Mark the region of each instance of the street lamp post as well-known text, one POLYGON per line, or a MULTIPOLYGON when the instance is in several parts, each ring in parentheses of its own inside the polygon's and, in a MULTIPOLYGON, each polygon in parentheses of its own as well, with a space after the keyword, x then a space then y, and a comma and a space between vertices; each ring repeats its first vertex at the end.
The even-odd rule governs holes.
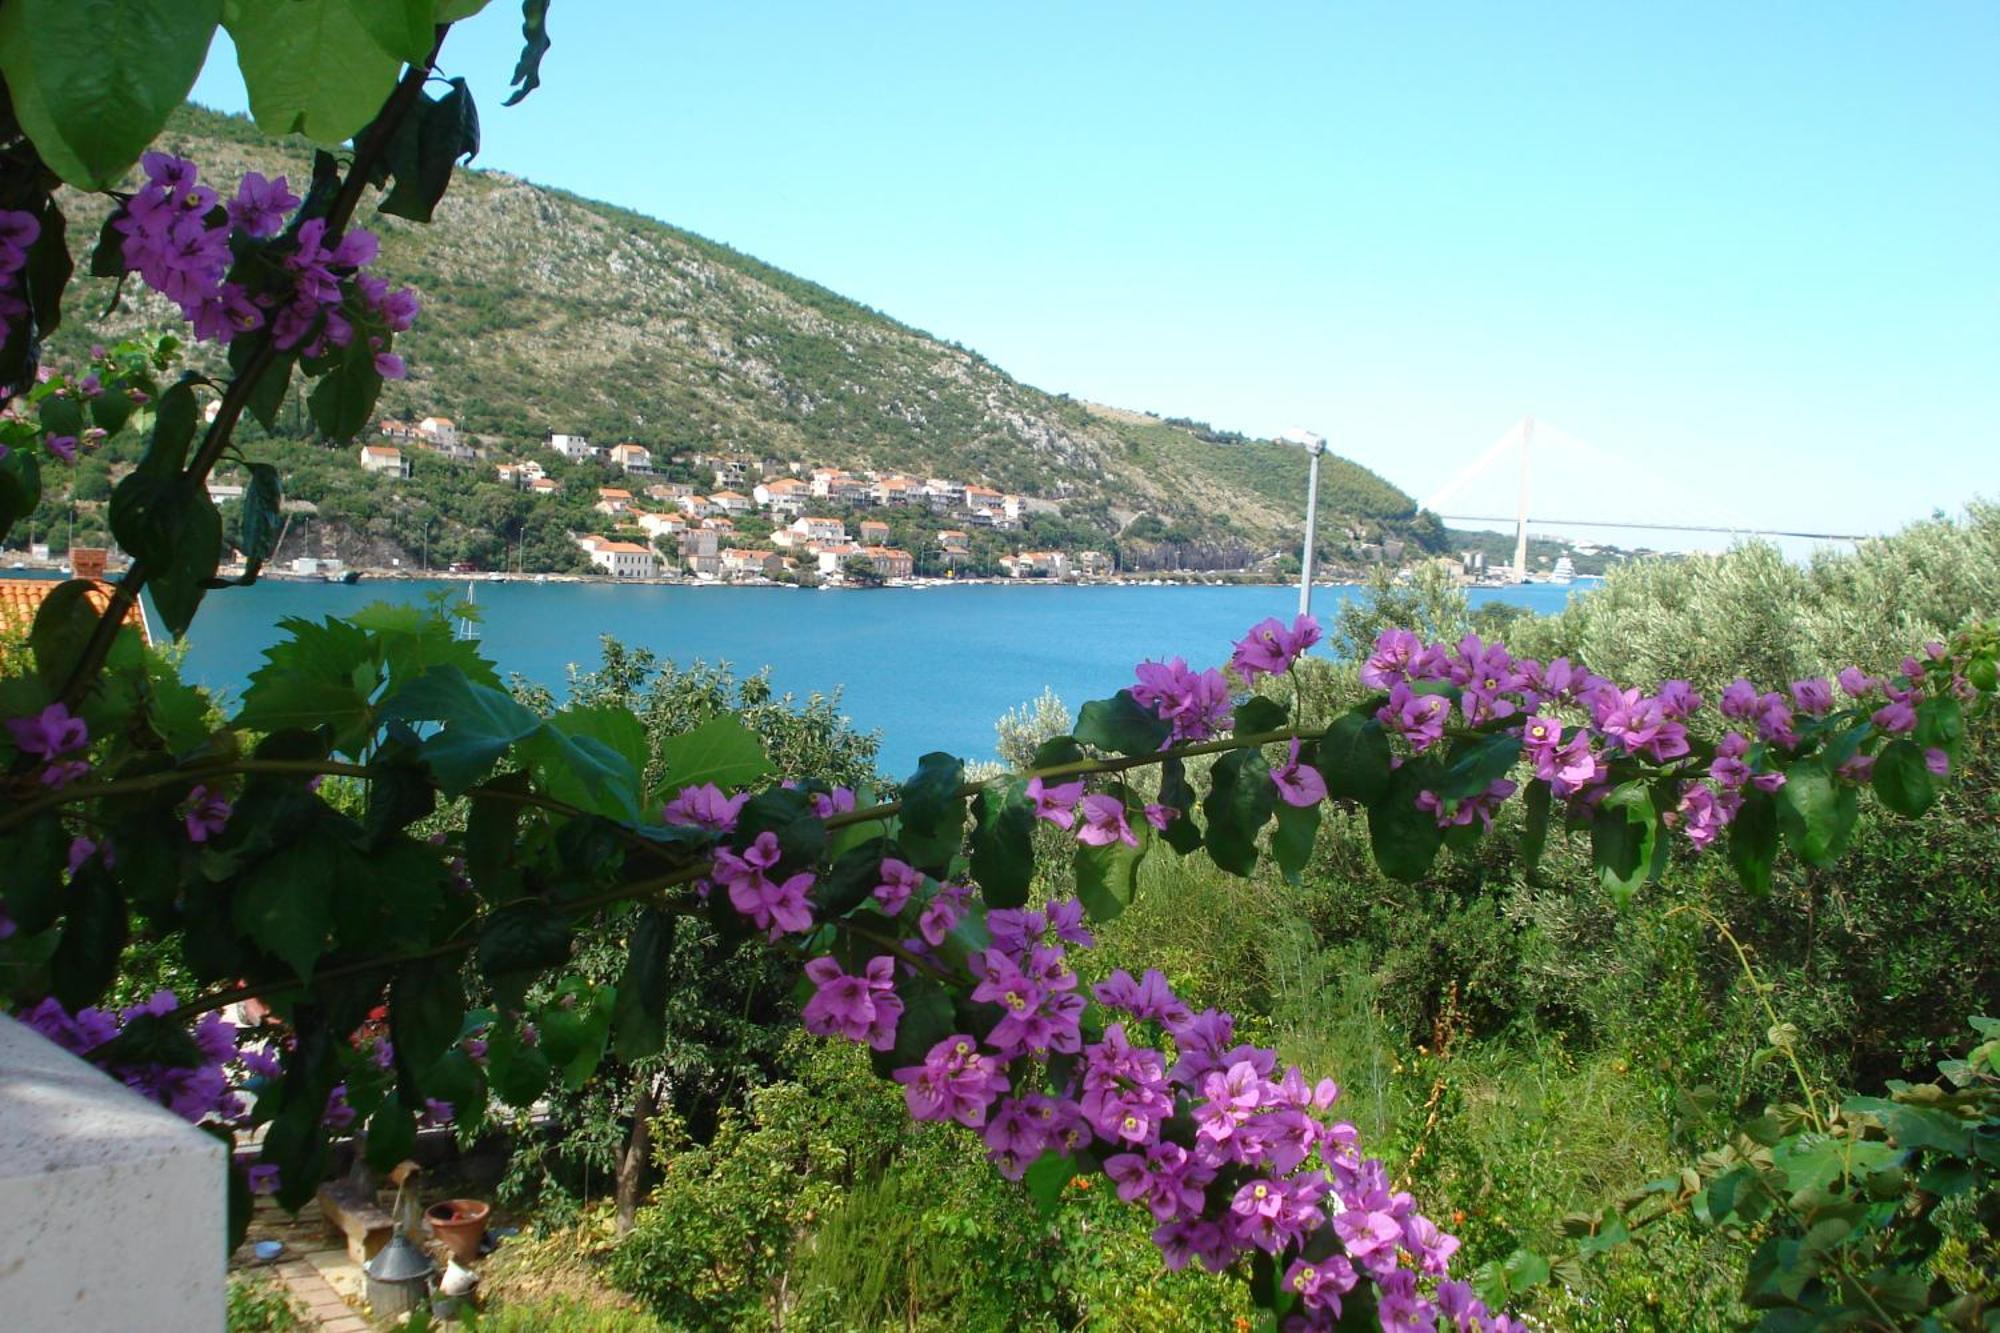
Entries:
POLYGON ((1322 436, 1300 428, 1293 428, 1282 433, 1280 439, 1305 447, 1310 457, 1308 490, 1299 599, 1299 615, 1310 615, 1315 553, 1317 493, 1320 463, 1327 444, 1322 436))

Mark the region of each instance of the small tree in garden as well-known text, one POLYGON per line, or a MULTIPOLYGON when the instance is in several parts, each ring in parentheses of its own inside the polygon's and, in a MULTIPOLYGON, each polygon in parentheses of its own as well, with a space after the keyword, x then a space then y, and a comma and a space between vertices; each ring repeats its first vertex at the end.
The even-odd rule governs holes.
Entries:
MULTIPOLYGON (((324 1176, 330 1134, 363 1127, 372 1163, 398 1161, 422 1120, 477 1120, 493 1099, 517 1107, 660 1057, 684 977, 674 952, 685 922, 729 948, 759 942, 792 974, 808 1031, 865 1046, 912 1116, 976 1132, 997 1169, 1049 1205, 1072 1177, 1096 1175, 1153 1219, 1164 1262, 1240 1275, 1271 1325, 1508 1328, 1514 1271, 1474 1288, 1450 1275, 1456 1245, 1341 1120, 1337 1084, 1240 1038, 1230 1014, 1192 1008, 1158 971, 1101 973, 1092 930, 1131 902, 1144 858, 1199 855, 1244 876, 1266 859, 1299 876, 1329 801, 1363 810, 1379 866, 1406 881, 1486 834, 1503 802, 1521 800, 1530 867, 1549 836, 1588 837, 1603 890, 1623 901, 1666 868, 1674 839, 1728 856, 1752 893, 1765 891, 1781 847, 1817 865, 1839 856, 1865 791, 1898 815, 1922 816, 1995 688, 1996 634, 1976 625, 1896 663, 1766 690, 1741 680, 1711 702, 1681 682, 1613 683, 1568 660, 1535 662, 1473 637, 1442 644, 1393 627, 1372 638, 1358 707, 1311 723, 1250 684, 1289 673, 1320 636, 1311 620, 1255 625, 1221 667, 1150 661, 1012 772, 969 783, 959 758, 933 752, 896 788, 873 791, 829 752, 818 771, 789 770, 750 698, 671 732, 618 680, 556 708, 524 705, 441 613, 378 605, 346 619, 292 620, 226 720, 122 625, 142 589, 180 636, 219 581, 222 529, 204 480, 227 457, 249 473, 239 544, 250 582, 275 543, 278 476, 232 442, 244 411, 269 425, 294 391, 329 439, 364 426, 420 301, 374 278, 361 205, 424 221, 478 138, 470 88, 434 73, 448 28, 479 0, 236 0, 230 5, 0 0, 0 64, 13 104, 0 189, 0 370, 12 402, 0 424, 0 529, 34 509, 42 466, 124 429, 146 436, 144 460, 111 493, 110 526, 134 562, 101 615, 76 583, 49 597, 19 668, 0 682, 5 985, 30 1023, 196 1121, 265 1126, 259 1161, 238 1182, 300 1205, 324 1176), (228 356, 229 376, 170 378, 173 349, 122 343, 73 368, 38 366, 72 260, 58 185, 111 192, 116 205, 86 262, 159 291, 228 356), (199 164, 144 151, 197 72, 220 13, 236 42, 259 125, 354 148, 318 154, 311 180, 205 181, 199 164), (129 940, 166 938, 205 990, 111 1016, 98 1009, 129 940), (1035 904, 1039 824, 1062 830, 1076 897, 1035 904), (272 1032, 238 1033, 217 1011, 256 995, 282 1020, 272 1032), (463 815, 432 837, 412 831, 444 804, 463 815), (354 1040, 370 1013, 386 1006, 386 1033, 354 1040)), ((1817 1226, 1761 1264, 1783 1270, 1758 1288, 1795 1308, 1942 1309, 1951 1294, 1907 1280, 1923 1246, 1816 1249, 1817 1226)), ((1990 1101, 1967 1096, 1918 1117, 1873 1107, 1891 1142, 1946 1137, 1953 1162, 1984 1151, 1990 1101)), ((1891 1214, 1944 1181, 1884 1175, 1896 1149, 1875 1145, 1866 1189, 1891 1214)), ((536 84, 546 0, 527 0, 516 99, 536 84)), ((1726 1179, 1738 1210, 1778 1207, 1761 1161, 1726 1179)), ((909 645, 910 671, 951 645, 909 645)))

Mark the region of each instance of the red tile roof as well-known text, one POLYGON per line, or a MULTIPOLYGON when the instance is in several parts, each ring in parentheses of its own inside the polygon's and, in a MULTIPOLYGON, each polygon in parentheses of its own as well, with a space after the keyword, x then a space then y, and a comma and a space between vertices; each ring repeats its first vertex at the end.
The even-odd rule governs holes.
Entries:
MULTIPOLYGON (((26 636, 44 600, 64 582, 52 579, 0 579, 0 629, 10 636, 26 636)), ((111 584, 93 580, 87 596, 92 607, 101 615, 110 602, 111 584)), ((136 604, 128 611, 125 622, 138 628, 143 642, 150 644, 153 640, 142 606, 136 604)))

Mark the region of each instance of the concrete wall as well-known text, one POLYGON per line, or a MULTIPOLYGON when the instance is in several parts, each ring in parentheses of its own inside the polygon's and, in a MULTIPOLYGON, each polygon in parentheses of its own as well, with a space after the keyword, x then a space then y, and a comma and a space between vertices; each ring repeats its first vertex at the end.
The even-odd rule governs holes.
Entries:
POLYGON ((216 1333, 225 1323, 226 1178, 224 1145, 5 1016, 0 1014, 0 1326, 17 1333, 216 1333))

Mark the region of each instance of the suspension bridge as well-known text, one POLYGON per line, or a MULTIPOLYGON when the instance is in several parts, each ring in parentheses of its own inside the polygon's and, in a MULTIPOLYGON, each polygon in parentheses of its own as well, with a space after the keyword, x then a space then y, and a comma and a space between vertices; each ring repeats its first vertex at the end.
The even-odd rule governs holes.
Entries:
MULTIPOLYGON (((1530 416, 1517 422, 1434 493, 1422 506, 1447 522, 1514 524, 1516 538, 1510 578, 1519 583, 1527 577, 1527 542, 1530 527, 1549 536, 1556 529, 1595 529, 1692 533, 1847 542, 1867 541, 1865 534, 1797 531, 1758 525, 1735 514, 1714 490, 1695 490, 1660 467, 1635 464, 1530 416), (1667 503, 1685 512, 1723 510, 1715 523, 1673 522, 1616 511, 1605 517, 1546 518, 1532 511, 1533 479, 1536 469, 1558 474, 1619 478, 1616 494, 1637 498, 1642 507, 1656 509, 1667 503), (1513 515, 1468 511, 1497 509, 1492 483, 1518 477, 1513 515)), ((1614 493, 1598 486, 1589 501, 1592 507, 1614 493)))

